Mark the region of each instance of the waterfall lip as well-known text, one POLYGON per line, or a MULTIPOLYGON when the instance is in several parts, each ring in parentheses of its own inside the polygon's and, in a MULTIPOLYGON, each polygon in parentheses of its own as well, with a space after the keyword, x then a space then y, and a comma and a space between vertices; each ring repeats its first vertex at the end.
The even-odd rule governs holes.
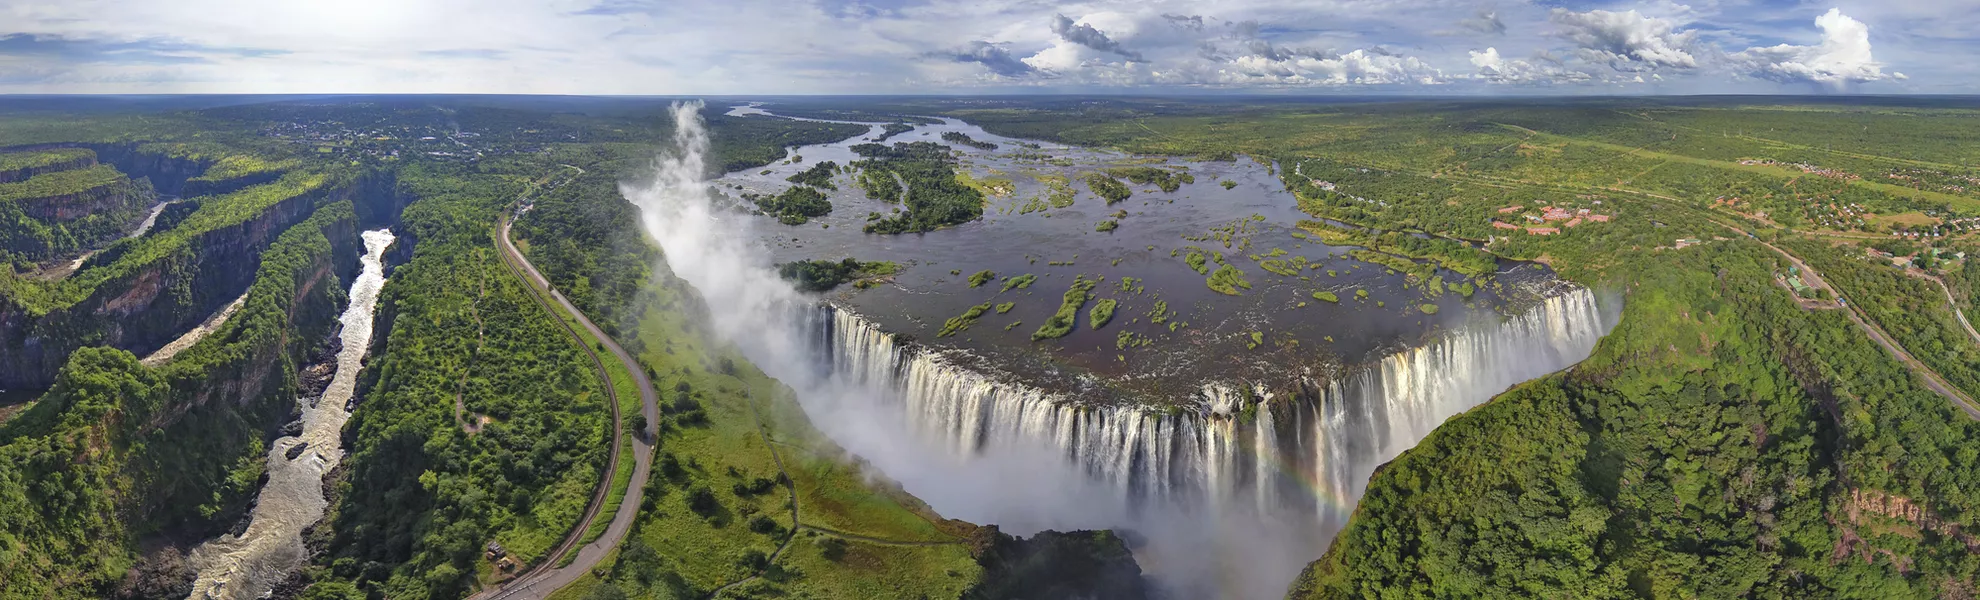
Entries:
POLYGON ((1511 305, 1521 307, 1511 315, 1478 309, 1459 327, 1434 329, 1418 339, 1394 339, 1377 344, 1363 361, 1301 364, 1291 370, 1267 357, 1255 361, 1280 373, 1274 377, 1228 377, 1208 376, 1185 380, 1156 381, 1154 385, 1134 385, 1136 378, 1151 379, 1161 376, 1133 372, 1125 375, 1102 374, 1050 359, 1051 353, 1033 348, 1015 352, 1003 348, 991 352, 888 330, 882 323, 842 298, 819 297, 818 308, 847 314, 892 339, 897 352, 917 352, 950 368, 963 369, 999 384, 1024 389, 1064 405, 1131 409, 1149 414, 1174 414, 1177 409, 1206 418, 1233 418, 1243 409, 1234 398, 1248 391, 1253 398, 1268 403, 1283 391, 1316 390, 1374 367, 1393 356, 1425 348, 1461 336, 1488 331, 1533 314, 1551 300, 1585 292, 1597 297, 1598 312, 1594 326, 1604 337, 1618 319, 1620 307, 1606 308, 1591 288, 1537 269, 1520 269, 1543 274, 1541 279, 1516 279, 1508 286, 1520 288, 1511 305))

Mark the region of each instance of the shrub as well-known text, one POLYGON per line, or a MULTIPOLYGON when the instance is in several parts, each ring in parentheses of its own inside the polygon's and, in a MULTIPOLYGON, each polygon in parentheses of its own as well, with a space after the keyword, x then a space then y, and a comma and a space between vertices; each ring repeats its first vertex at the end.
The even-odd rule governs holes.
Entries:
POLYGON ((1089 324, 1092 329, 1100 329, 1110 322, 1118 302, 1113 299, 1100 299, 1089 312, 1089 324))

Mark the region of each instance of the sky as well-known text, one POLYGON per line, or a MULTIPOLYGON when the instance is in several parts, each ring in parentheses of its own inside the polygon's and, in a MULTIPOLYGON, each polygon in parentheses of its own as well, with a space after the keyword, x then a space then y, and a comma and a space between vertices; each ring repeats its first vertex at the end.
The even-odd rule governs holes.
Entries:
POLYGON ((1172 0, 1061 2, 1015 0, 0 0, 0 93, 494 93, 683 95, 1091 93, 1408 94, 1416 95, 1809 93, 1980 94, 1980 0, 1722 0, 1595 2, 1572 0, 1172 0))

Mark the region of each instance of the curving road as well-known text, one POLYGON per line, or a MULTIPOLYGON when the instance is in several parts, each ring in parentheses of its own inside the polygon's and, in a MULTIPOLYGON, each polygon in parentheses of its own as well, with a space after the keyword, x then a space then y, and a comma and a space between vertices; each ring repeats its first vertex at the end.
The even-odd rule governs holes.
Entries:
MULTIPOLYGON (((1865 334, 1897 359, 1910 370, 1919 375, 1926 387, 1953 402, 1956 407, 1975 419, 1980 419, 1980 404, 1946 381, 1935 371, 1918 360, 1905 350, 1890 336, 1861 312, 1858 306, 1842 304, 1846 316, 1860 328, 1865 334)), ((1711 222, 1735 231, 1783 256, 1814 282, 1814 286, 1829 292, 1831 297, 1838 298, 1844 297, 1814 270, 1794 255, 1754 236, 1742 229, 1707 217, 1711 222)), ((1952 298, 1948 289, 1948 300, 1952 298)))
POLYGON ((635 467, 631 482, 606 531, 596 540, 580 548, 575 559, 568 566, 554 566, 584 536, 608 496, 619 459, 621 426, 616 390, 592 346, 584 343, 562 318, 557 319, 593 359, 605 380, 608 401, 614 414, 612 456, 599 487, 586 512, 563 543, 543 558, 540 564, 505 584, 474 594, 471 600, 539 600, 585 575, 623 540, 637 516, 652 459, 653 424, 659 422, 658 398, 649 377, 635 359, 549 284, 547 280, 517 249, 510 239, 511 219, 505 215, 500 222, 497 240, 505 264, 519 277, 525 278, 535 298, 553 313, 561 311, 570 315, 581 325, 630 372, 640 390, 642 407, 649 428, 632 438, 635 467))

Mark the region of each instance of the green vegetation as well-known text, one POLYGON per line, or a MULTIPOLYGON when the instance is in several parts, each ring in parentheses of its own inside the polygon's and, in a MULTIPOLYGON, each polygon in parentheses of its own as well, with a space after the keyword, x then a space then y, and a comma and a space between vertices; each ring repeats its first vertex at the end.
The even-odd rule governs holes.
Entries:
POLYGON ((1192 251, 1185 256, 1185 262, 1192 270, 1205 275, 1209 274, 1205 256, 1199 252, 1192 251))
MULTIPOLYGON (((789 153, 787 149, 807 145, 835 142, 866 133, 870 128, 864 125, 791 121, 787 120, 744 117, 728 117, 720 114, 723 110, 711 107, 702 114, 712 132, 713 150, 721 172, 732 172, 752 169, 785 160, 789 153)), ((661 141, 671 131, 659 131, 651 133, 648 143, 661 141)), ((596 128, 587 128, 586 134, 596 135, 596 128)))
POLYGON ((905 203, 907 211, 899 215, 868 222, 863 229, 867 232, 889 234, 928 231, 977 219, 982 215, 984 199, 983 193, 958 181, 954 167, 955 160, 942 145, 930 142, 895 143, 892 147, 869 143, 853 146, 852 150, 866 159, 853 164, 865 172, 869 197, 889 197, 886 192, 897 193, 898 183, 890 188, 872 181, 897 176, 907 184, 905 203))
POLYGON ((1793 597, 1928 597, 1972 575, 1964 541, 1929 533, 1944 530, 1936 516, 1964 512, 1975 500, 1958 491, 1980 476, 1973 468, 1942 460, 1972 445, 1980 427, 1916 381, 1837 311, 1803 311, 1771 280, 1779 255, 1747 241, 1686 252, 1644 256, 1628 273, 1644 288, 1626 308, 1623 323, 1582 367, 1521 386, 1441 428, 1374 478, 1354 522, 1295 588, 1294 597, 1360 597, 1407 589, 1426 594, 1478 596, 1552 594, 1579 596, 1748 594, 1793 597), (1685 565, 1747 565, 1702 571, 1685 565), (1898 497, 1920 512, 1894 511, 1898 497), (1473 578, 1445 579, 1445 573, 1475 573, 1473 578))
POLYGON ((0 183, 0 202, 12 202, 77 195, 96 189, 120 184, 126 181, 125 175, 108 165, 98 164, 90 167, 44 173, 18 183, 0 183))
POLYGON ((947 337, 965 330, 984 314, 993 308, 991 304, 986 303, 973 306, 968 309, 961 315, 950 318, 946 321, 943 328, 938 332, 937 337, 947 337))
MULTIPOLYGON (((940 519, 903 492, 870 482, 878 480, 811 428, 790 390, 761 373, 720 341, 705 337, 699 297, 687 283, 672 279, 665 264, 648 265, 655 276, 621 309, 636 315, 636 324, 618 338, 655 377, 664 405, 652 478, 639 483, 645 491, 636 523, 616 554, 553 598, 621 597, 701 598, 726 585, 754 577, 723 596, 794 597, 957 597, 983 574, 964 542, 974 531, 971 525, 940 519)), ((638 234, 637 218, 602 224, 638 234)), ((624 203, 616 198, 584 197, 585 203, 624 203)))
POLYGON ((1421 304, 1417 307, 1420 312, 1427 315, 1433 315, 1438 313, 1439 309, 1438 305, 1425 303, 1426 304, 1421 304))
POLYGON ((838 165, 832 161, 824 161, 787 178, 792 183, 830 190, 837 190, 836 186, 831 182, 838 169, 838 165))
POLYGON ((489 541, 498 541, 523 565, 541 559, 575 524, 601 478, 610 435, 605 392, 589 358, 519 280, 502 265, 492 238, 494 217, 519 191, 495 177, 416 171, 400 179, 422 198, 405 211, 403 226, 419 242, 410 262, 396 269, 382 297, 378 320, 389 327, 390 338, 366 368, 375 382, 348 427, 353 442, 347 479, 339 484, 327 561, 332 575, 400 597, 458 597, 475 582, 480 552, 489 541), (508 470, 476 468, 522 456, 529 459, 508 470), (480 423, 472 432, 463 424, 480 423))
POLYGON ((1230 265, 1223 265, 1210 275, 1205 283, 1213 290, 1228 295, 1241 295, 1239 288, 1248 289, 1252 287, 1249 281, 1245 279, 1242 271, 1230 265))
POLYGON ((1063 175, 1042 175, 1038 179, 1041 183, 1045 184, 1049 191, 1048 198, 1049 203, 1052 208, 1065 208, 1075 204, 1076 192, 1072 186, 1069 178, 1063 175))
POLYGON ((1006 301, 1008 302, 998 303, 995 307, 997 313, 1002 314, 1007 313, 1015 307, 1015 301, 1006 301))
POLYGON ((1105 172, 1112 177, 1126 179, 1134 183, 1143 185, 1152 184, 1157 185, 1163 192, 1176 192, 1183 184, 1192 184, 1195 180, 1193 174, 1147 166, 1108 168, 1105 172))
POLYGON ((1118 302, 1113 299, 1099 299, 1089 311, 1089 328, 1096 330, 1101 329, 1112 320, 1118 302))
POLYGON ((272 160, 264 157, 247 154, 229 154, 217 161, 199 176, 190 180, 204 182, 223 182, 247 179, 259 176, 270 176, 302 166, 302 161, 293 158, 272 160))
MULTIPOLYGON (((71 170, 46 171, 18 183, 0 183, 0 263, 30 262, 97 246, 122 236, 126 228, 139 218, 153 196, 142 181, 134 182, 109 166, 100 164, 71 170)), ((87 161, 92 156, 54 153, 54 158, 66 158, 72 161, 87 161)), ((70 163, 55 163, 51 166, 24 168, 20 173, 41 171, 70 163)))
POLYGON ((809 218, 828 215, 834 207, 824 194, 813 188, 802 185, 796 185, 775 196, 756 196, 750 197, 766 215, 776 216, 781 223, 788 225, 800 225, 808 222, 809 218))
POLYGON ((263 215, 278 204, 293 199, 307 199, 336 184, 328 174, 293 172, 276 182, 247 188, 230 194, 206 198, 200 201, 198 209, 177 226, 164 232, 118 243, 93 259, 75 274, 59 282, 46 283, 14 277, 0 277, 0 292, 33 314, 41 314, 79 302, 105 282, 125 280, 157 261, 182 260, 200 250, 191 244, 202 234, 237 225, 263 215))
POLYGON ((906 123, 888 123, 883 126, 883 134, 872 141, 876 142, 883 142, 888 139, 913 130, 916 126, 906 123))
POLYGON ((1029 287, 1036 279, 1036 275, 1027 273, 1004 280, 1000 293, 1014 289, 1024 289, 1029 287))
POLYGON ((1229 190, 1235 188, 1238 184, 1237 182, 1230 180, 1224 180, 1219 183, 1224 189, 1229 190))
POLYGON ((1339 297, 1334 292, 1328 291, 1316 291, 1311 294, 1314 299, 1331 303, 1339 303, 1339 297))
POLYGON ((0 183, 8 183, 24 180, 40 173, 80 168, 94 162, 96 156, 93 151, 81 148, 61 148, 45 150, 9 152, 0 152, 0 183))
POLYGON ((1084 179, 1091 191, 1105 200, 1110 205, 1130 197, 1132 193, 1123 183, 1104 173, 1088 173, 1084 179))
MULTIPOLYGON (((1075 325, 1079 311, 1088 301, 1090 291, 1097 285, 1097 281, 1085 279, 1082 275, 1077 277, 1068 290, 1063 294, 1061 306, 1051 318, 1031 335, 1033 340, 1052 339, 1063 337, 1071 332, 1075 325)), ((1111 310, 1107 313, 1111 316, 1111 310)))
MULTIPOLYGON (((1408 258, 1432 260, 1442 267, 1473 278, 1487 276, 1497 271, 1495 257, 1459 241, 1441 238, 1426 238, 1395 231, 1373 233, 1357 229, 1345 229, 1314 221, 1302 221, 1299 227, 1311 233, 1323 243, 1334 246, 1360 246, 1374 251, 1408 258)), ((1411 262, 1404 271, 1420 270, 1411 262)), ((1380 264, 1400 264, 1392 259, 1380 264)))
POLYGON ((988 270, 984 270, 973 274, 968 279, 969 286, 973 288, 982 286, 985 283, 997 277, 993 271, 988 270))
POLYGON ((948 132, 944 132, 941 137, 944 141, 952 143, 975 148, 981 150, 993 150, 997 149, 998 145, 994 143, 979 141, 966 134, 959 132, 952 131, 948 132))
POLYGON ((801 291, 820 292, 829 291, 846 282, 858 282, 886 277, 897 273, 904 268, 901 264, 885 261, 859 261, 849 257, 840 261, 818 260, 801 260, 779 265, 778 272, 781 277, 792 282, 801 291))
POLYGON ((1119 227, 1118 221, 1109 219, 1099 222, 1095 227, 1095 232, 1111 232, 1115 230, 1119 227))

